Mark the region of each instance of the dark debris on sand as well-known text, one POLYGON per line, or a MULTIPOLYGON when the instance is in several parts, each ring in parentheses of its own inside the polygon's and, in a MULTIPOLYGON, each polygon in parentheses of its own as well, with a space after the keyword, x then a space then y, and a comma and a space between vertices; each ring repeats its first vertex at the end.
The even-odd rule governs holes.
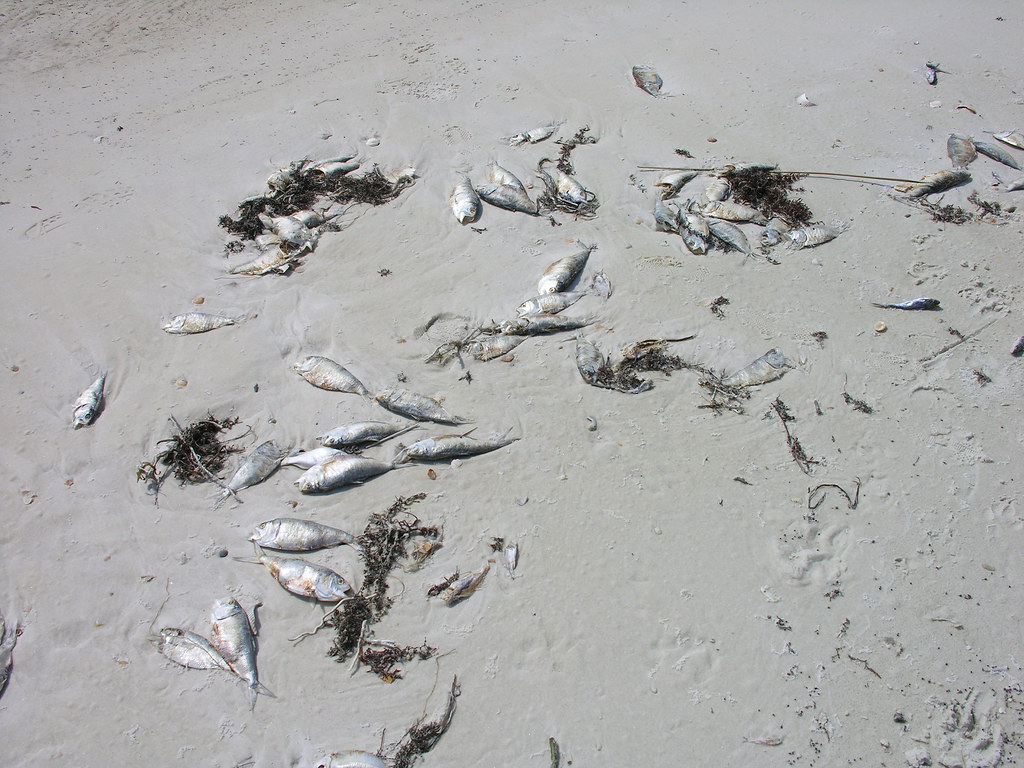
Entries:
POLYGON ((729 179, 732 190, 732 198, 737 202, 756 208, 769 219, 773 217, 783 218, 790 226, 804 226, 810 224, 814 215, 802 199, 791 197, 790 193, 804 191, 794 185, 805 177, 798 174, 783 173, 761 168, 749 168, 730 174, 729 179))
POLYGON ((457 677, 454 677, 449 691, 446 709, 439 718, 425 722, 423 717, 411 727, 397 744, 393 745, 394 753, 391 757, 380 756, 389 761, 394 768, 411 768, 417 758, 433 749, 451 725, 456 706, 456 699, 462 693, 457 677))
POLYGON ((580 129, 572 138, 565 141, 557 140, 555 143, 561 146, 559 158, 557 162, 557 168, 568 175, 574 175, 574 169, 570 157, 573 150, 578 146, 584 144, 597 144, 597 138, 592 136, 588 136, 589 125, 580 129))
POLYGON ((182 485, 218 480, 216 476, 226 465, 228 457, 233 453, 242 451, 242 447, 230 446, 220 438, 221 433, 239 424, 239 419, 219 419, 208 413, 207 418, 190 424, 184 428, 171 416, 177 434, 157 443, 169 445, 157 455, 156 461, 168 468, 182 485))

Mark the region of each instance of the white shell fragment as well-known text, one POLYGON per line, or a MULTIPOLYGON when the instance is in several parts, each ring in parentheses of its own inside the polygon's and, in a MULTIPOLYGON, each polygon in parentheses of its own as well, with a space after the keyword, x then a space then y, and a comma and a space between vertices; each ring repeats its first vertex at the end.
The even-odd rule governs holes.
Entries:
POLYGON ((165 332, 176 335, 204 333, 222 327, 236 324, 235 319, 229 317, 205 313, 192 312, 178 315, 174 317, 166 324, 162 328, 165 332))
POLYGON ((799 106, 806 107, 812 107, 818 105, 814 102, 808 97, 806 93, 804 93, 797 97, 796 102, 799 106))

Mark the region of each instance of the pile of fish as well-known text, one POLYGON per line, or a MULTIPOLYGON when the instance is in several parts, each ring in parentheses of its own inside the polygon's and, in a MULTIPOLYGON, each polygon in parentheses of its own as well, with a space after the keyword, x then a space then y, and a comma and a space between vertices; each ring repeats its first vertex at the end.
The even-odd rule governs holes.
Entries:
POLYGON ((496 163, 490 163, 486 169, 486 183, 474 186, 468 176, 463 175, 456 183, 450 197, 450 205, 457 220, 463 224, 475 222, 480 214, 482 200, 496 207, 535 216, 557 210, 570 213, 583 218, 592 217, 598 206, 597 195, 583 186, 578 180, 554 166, 548 166, 552 161, 543 158, 538 165, 537 174, 544 184, 545 192, 535 200, 531 199, 523 182, 511 172, 496 163))

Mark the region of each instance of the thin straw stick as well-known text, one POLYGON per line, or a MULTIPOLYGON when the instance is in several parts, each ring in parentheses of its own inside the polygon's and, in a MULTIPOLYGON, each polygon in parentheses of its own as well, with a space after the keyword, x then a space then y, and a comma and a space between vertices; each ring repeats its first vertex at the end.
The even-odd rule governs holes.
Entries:
MULTIPOLYGON (((770 173, 785 174, 794 174, 804 176, 838 177, 906 183, 920 183, 920 180, 866 175, 826 172, 800 171, 788 171, 773 169, 763 169, 770 173)), ((653 166, 638 166, 638 170, 642 172, 661 171, 675 171, 708 172, 718 170, 714 168, 688 168, 653 166)))

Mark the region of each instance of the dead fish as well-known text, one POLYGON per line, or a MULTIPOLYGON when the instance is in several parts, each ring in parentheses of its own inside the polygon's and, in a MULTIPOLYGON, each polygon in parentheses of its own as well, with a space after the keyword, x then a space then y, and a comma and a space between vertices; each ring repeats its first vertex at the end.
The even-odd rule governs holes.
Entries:
POLYGON ((272 441, 266 441, 258 446, 251 452, 226 485, 216 503, 214 508, 219 507, 228 496, 238 491, 259 483, 266 479, 277 469, 288 452, 288 448, 282 448, 272 441))
POLYGON ((975 160, 977 156, 977 151, 975 143, 970 138, 956 134, 951 134, 947 140, 947 153, 952 163, 954 168, 963 168, 975 160))
POLYGON ((515 579, 515 571, 517 567, 519 559, 519 546, 513 543, 506 546, 504 550, 506 568, 511 578, 515 579))
POLYGON ((1004 182, 997 174, 993 172, 993 176, 997 182, 1005 187, 1005 191, 1018 191, 1024 189, 1024 177, 1008 183, 1004 182))
POLYGON ((761 238, 762 244, 768 246, 776 246, 791 230, 790 225, 782 219, 776 217, 769 220, 765 226, 761 238))
POLYGON ((794 229, 784 234, 791 240, 791 244, 794 249, 800 249, 812 247, 831 241, 841 234, 842 230, 836 227, 818 224, 794 229))
POLYGON ((74 404, 72 424, 74 429, 91 425, 102 409, 104 397, 105 373, 97 378, 78 398, 74 404))
POLYGON ((258 680, 256 636, 248 616, 236 600, 231 598, 216 601, 211 611, 211 643, 234 673, 248 684, 249 709, 253 710, 258 694, 276 697, 258 680))
POLYGON ((593 203, 597 198, 596 194, 586 189, 578 180, 555 167, 551 169, 550 173, 544 169, 544 164, 552 162, 546 159, 541 161, 538 168, 539 176, 552 195, 575 205, 593 203))
POLYGON ((605 357, 596 346, 581 334, 577 334, 576 339, 577 344, 575 358, 578 369, 584 381, 589 384, 596 386, 600 372, 607 366, 605 357))
POLYGON ((633 78, 637 86, 651 95, 657 97, 661 95, 661 89, 663 85, 663 80, 652 66, 648 65, 637 65, 632 68, 632 72, 633 78))
POLYGON ((729 201, 711 201, 700 208, 700 212, 707 217, 736 222, 752 222, 760 224, 768 223, 766 217, 759 211, 752 207, 729 201))
POLYGON ((707 252, 708 244, 706 238, 687 228, 682 228, 679 232, 688 251, 696 255, 702 255, 707 252))
POLYGON ((562 332, 582 328, 595 322, 595 320, 551 314, 535 314, 521 317, 499 324, 499 330, 501 334, 526 336, 562 332))
POLYGON ((727 179, 723 177, 718 177, 711 181, 705 190, 705 196, 708 202, 717 202, 724 201, 731 195, 731 185, 727 179))
POLYGON ((307 247, 311 249, 315 247, 317 237, 315 232, 307 227, 298 219, 292 216, 271 217, 264 214, 259 214, 258 218, 263 225, 279 237, 281 241, 302 247, 307 247))
POLYGON ((419 421, 429 421, 445 424, 465 424, 468 420, 453 415, 447 412, 438 400, 403 389, 390 388, 383 391, 374 398, 376 402, 386 409, 403 416, 419 421))
POLYGON ((583 270, 591 252, 596 249, 597 245, 586 245, 577 241, 581 249, 575 253, 554 262, 545 270, 538 284, 537 294, 558 293, 566 290, 583 270))
POLYGON ((752 250, 744 232, 736 225, 724 220, 711 220, 707 222, 711 234, 720 241, 746 255, 750 255, 752 250))
POLYGON ((311 468, 302 474, 295 482, 301 493, 320 493, 330 491, 348 485, 359 483, 394 469, 393 464, 355 455, 344 454, 311 468))
POLYGON ((556 314, 572 305, 588 294, 582 290, 575 292, 545 293, 523 302, 517 309, 517 314, 523 316, 537 314, 556 314))
POLYGON ((654 205, 654 211, 655 227, 656 231, 678 234, 679 230, 679 216, 677 212, 664 203, 662 198, 655 198, 654 205))
POLYGON ((310 450, 297 453, 282 460, 280 466, 294 466, 303 469, 309 469, 336 457, 343 454, 343 451, 333 448, 324 446, 310 450))
POLYGON ((658 187, 661 191, 661 196, 663 200, 669 199, 677 194, 683 186, 698 175, 698 172, 684 171, 678 171, 665 174, 656 181, 654 186, 658 187))
POLYGON ((968 182, 972 179, 970 175, 965 169, 954 169, 952 170, 944 170, 924 176, 919 182, 897 185, 893 188, 899 192, 906 194, 910 197, 917 198, 944 191, 968 182))
POLYGON ((680 211, 680 225, 704 238, 710 238, 710 229, 707 221, 701 213, 698 205, 692 200, 688 200, 685 209, 680 211))
POLYGON ((352 594, 352 587, 338 574, 329 568, 297 558, 280 558, 264 554, 254 558, 233 558, 237 561, 264 565, 283 588, 289 592, 298 596, 313 599, 319 602, 337 602, 352 594))
POLYGON ((1015 357, 1019 357, 1024 356, 1024 335, 1018 340, 1014 346, 1011 351, 1011 355, 1015 357))
POLYGON ((178 335, 204 333, 222 327, 236 324, 235 319, 229 317, 205 313, 191 312, 175 316, 166 324, 162 328, 165 332, 178 335))
POLYGON ((531 200, 526 192, 515 187, 504 185, 489 184, 480 186, 475 189, 481 199, 497 207, 516 212, 522 212, 531 215, 539 215, 538 204, 531 200))
POLYGON ((377 755, 363 751, 349 751, 342 753, 333 753, 326 763, 318 763, 317 768, 387 768, 387 764, 377 755))
POLYGON ((996 133, 992 134, 994 138, 1008 145, 1018 149, 1024 149, 1024 135, 1016 131, 1007 131, 1009 132, 996 133))
POLYGON ((441 461, 468 456, 480 455, 507 446, 520 438, 509 438, 510 430, 503 435, 487 440, 478 440, 468 436, 468 433, 463 435, 446 435, 422 439, 399 451, 394 460, 394 464, 405 463, 411 461, 441 461))
POLYGON ((517 146, 526 143, 538 143, 550 137, 558 130, 560 123, 552 123, 539 126, 529 131, 517 134, 506 138, 510 146, 517 146))
POLYGON ((273 191, 277 191, 286 188, 294 180, 295 170, 298 169, 291 167, 279 169, 273 172, 267 179, 267 186, 273 191))
POLYGON ((489 183, 501 186, 513 187, 524 193, 526 192, 525 187, 520 179, 508 170, 497 164, 492 162, 487 167, 487 178, 489 183))
POLYGON ((285 274, 295 267, 299 259, 305 253, 305 249, 299 252, 290 254, 278 247, 267 250, 248 262, 229 268, 228 273, 251 276, 262 276, 274 272, 285 274))
POLYGON ((777 349, 772 349, 747 366, 722 380, 721 384, 728 387, 746 387, 760 385, 781 378, 792 366, 777 349))
POLYGON ((320 161, 310 169, 310 174, 315 177, 328 178, 346 174, 358 169, 360 166, 360 162, 354 160, 355 155, 330 160, 320 161))
POLYGON ((603 271, 594 274, 592 278, 589 290, 598 296, 603 300, 607 300, 612 295, 613 287, 610 280, 603 271))
POLYGON ((922 297, 911 300, 897 303, 876 303, 872 302, 872 306, 880 308, 889 308, 905 310, 936 310, 940 308, 940 300, 932 298, 922 297))
POLYGON ((440 594, 441 599, 449 606, 454 605, 466 599, 473 594, 482 582, 489 571, 490 565, 486 563, 481 571, 480 571, 458 579, 440 594))
POLYGON ((480 198, 474 189, 468 177, 464 176, 456 184, 450 197, 450 203, 454 214, 458 221, 463 224, 475 221, 479 213, 480 207, 480 198))
POLYGON ((233 671, 229 664, 206 638, 191 631, 178 628, 165 628, 160 630, 160 635, 156 642, 158 651, 172 661, 187 668, 202 670, 220 669, 230 673, 233 671))
POLYGON ((1013 156, 1005 150, 998 146, 984 141, 975 141, 974 144, 978 152, 994 160, 1017 170, 1021 170, 1021 166, 1013 156))
POLYGON ((248 539, 260 547, 274 550, 292 552, 308 552, 347 544, 362 550, 355 536, 342 530, 308 520, 289 518, 277 518, 260 523, 248 539))
POLYGON ((480 361, 486 361, 506 355, 525 341, 525 336, 499 335, 492 335, 472 342, 468 345, 467 350, 471 356, 480 361))
POLYGON ((927 83, 933 86, 937 85, 938 79, 937 74, 944 71, 940 69, 938 63, 926 62, 926 73, 925 75, 927 83))
POLYGON ((9 676, 12 663, 13 650, 17 642, 18 634, 18 623, 8 625, 2 613, 0 613, 0 696, 4 692, 9 676))
POLYGON ((317 437, 318 441, 324 446, 333 448, 358 445, 373 442, 380 442, 414 427, 407 425, 376 421, 358 422, 337 428, 317 437))
POLYGON ((309 356, 291 366, 301 377, 314 386, 326 390, 357 394, 368 398, 371 394, 356 377, 344 367, 329 358, 318 356, 309 356))

